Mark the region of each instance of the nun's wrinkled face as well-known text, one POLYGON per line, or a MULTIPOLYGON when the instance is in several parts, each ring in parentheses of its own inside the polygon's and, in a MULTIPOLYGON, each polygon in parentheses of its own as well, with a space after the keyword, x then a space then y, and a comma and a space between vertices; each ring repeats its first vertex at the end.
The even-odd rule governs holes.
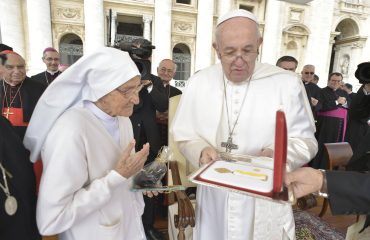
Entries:
POLYGON ((96 106, 106 113, 113 117, 117 116, 121 116, 128 117, 132 115, 133 111, 133 106, 139 103, 139 99, 138 94, 142 87, 140 79, 140 76, 136 76, 125 83, 111 92, 101 98, 96 102, 96 106))

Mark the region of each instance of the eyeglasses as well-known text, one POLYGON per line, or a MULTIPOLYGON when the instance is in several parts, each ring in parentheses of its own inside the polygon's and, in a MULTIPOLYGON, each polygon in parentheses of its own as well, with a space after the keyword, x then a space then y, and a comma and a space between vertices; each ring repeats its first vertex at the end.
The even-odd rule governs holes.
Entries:
POLYGON ((312 72, 304 72, 306 75, 311 74, 309 75, 314 75, 316 73, 312 72))
POLYGON ((220 55, 224 60, 225 61, 230 62, 230 63, 235 61, 240 57, 243 61, 247 62, 251 60, 254 56, 258 54, 258 51, 244 51, 240 54, 235 53, 237 52, 225 53, 224 53, 220 55))
POLYGON ((144 86, 144 84, 141 84, 139 85, 135 88, 128 89, 126 90, 122 90, 118 88, 114 89, 116 90, 126 98, 129 98, 135 95, 139 95, 138 94, 142 89, 144 86))
POLYGON ((56 61, 54 62, 61 60, 58 58, 53 58, 49 57, 44 59, 49 62, 54 61, 56 61))
POLYGON ((160 70, 159 68, 160 72, 164 73, 173 74, 174 71, 172 69, 160 68, 160 70))

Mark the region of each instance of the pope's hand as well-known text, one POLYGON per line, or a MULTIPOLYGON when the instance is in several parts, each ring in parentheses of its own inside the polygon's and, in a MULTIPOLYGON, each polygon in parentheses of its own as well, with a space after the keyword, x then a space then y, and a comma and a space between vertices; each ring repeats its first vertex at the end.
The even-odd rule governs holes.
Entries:
POLYGON ((265 149, 262 149, 260 156, 268 157, 273 158, 274 151, 272 149, 268 148, 263 148, 265 149))
POLYGON ((287 186, 291 185, 295 197, 298 198, 318 191, 321 189, 323 182, 323 175, 321 171, 319 170, 308 167, 303 167, 289 173, 286 173, 285 179, 284 181, 287 186))
POLYGON ((132 176, 142 169, 149 153, 149 144, 147 143, 144 145, 142 149, 134 154, 130 155, 135 146, 135 141, 132 141, 126 148, 122 154, 116 166, 115 170, 121 175, 126 178, 128 178, 132 176))
POLYGON ((199 161, 201 165, 204 164, 208 163, 215 160, 219 158, 217 151, 213 148, 208 146, 209 147, 206 147, 202 150, 201 155, 199 161))

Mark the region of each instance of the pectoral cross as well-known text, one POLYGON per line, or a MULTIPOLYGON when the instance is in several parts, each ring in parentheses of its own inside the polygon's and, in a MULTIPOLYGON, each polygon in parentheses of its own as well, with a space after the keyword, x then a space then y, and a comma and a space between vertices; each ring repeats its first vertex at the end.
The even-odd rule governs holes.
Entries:
POLYGON ((6 118, 9 119, 9 115, 15 114, 12 112, 10 112, 10 108, 8 106, 7 111, 3 112, 3 116, 4 114, 6 118))
POLYGON ((238 149, 238 145, 237 145, 232 142, 232 138, 233 137, 229 136, 227 142, 221 142, 221 147, 225 147, 227 149, 225 150, 228 154, 229 152, 230 154, 231 150, 238 149))

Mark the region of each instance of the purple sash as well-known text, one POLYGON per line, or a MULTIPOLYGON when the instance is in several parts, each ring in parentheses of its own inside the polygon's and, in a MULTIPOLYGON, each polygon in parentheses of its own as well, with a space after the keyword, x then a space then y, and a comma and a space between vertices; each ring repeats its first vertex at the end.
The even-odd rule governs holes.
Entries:
POLYGON ((343 119, 343 124, 344 124, 343 128, 342 141, 343 143, 346 131, 347 113, 347 109, 343 108, 336 108, 338 109, 322 112, 318 112, 317 115, 320 116, 332 117, 339 118, 343 119))

